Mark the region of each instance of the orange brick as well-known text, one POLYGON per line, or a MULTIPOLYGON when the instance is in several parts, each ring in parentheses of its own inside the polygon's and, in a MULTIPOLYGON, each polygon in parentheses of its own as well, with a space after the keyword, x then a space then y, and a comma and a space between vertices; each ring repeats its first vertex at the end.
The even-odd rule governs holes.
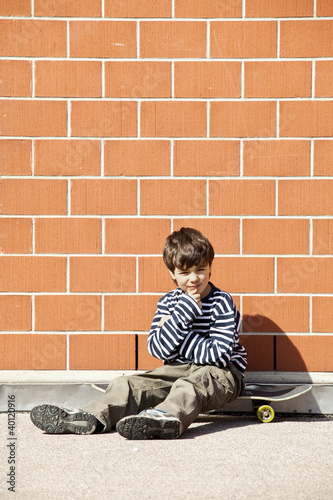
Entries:
POLYGON ((67 119, 66 102, 56 101, 34 101, 9 100, 1 102, 1 114, 0 118, 2 122, 1 134, 5 136, 63 136, 67 135, 67 119))
POLYGON ((21 97, 27 97, 31 96, 31 62, 23 60, 2 60, 0 63, 0 95, 4 97, 6 96, 21 97))
POLYGON ((188 62, 175 62, 175 75, 174 79, 175 91, 175 97, 206 97, 210 98, 217 97, 240 97, 241 93, 241 63, 237 62, 203 61, 192 61, 188 62))
POLYGON ((35 78, 36 78, 35 91, 35 95, 41 97, 101 97, 101 63, 96 61, 36 61, 35 78))
POLYGON ((245 348, 247 352, 248 358, 247 371, 274 371, 274 336, 270 335, 244 335, 244 334, 240 336, 240 342, 245 348))
POLYGON ((333 135, 333 102, 329 101, 282 101, 280 104, 280 136, 311 137, 325 136, 330 137, 333 135))
POLYGON ((75 101, 72 104, 71 122, 72 132, 72 136, 85 137, 89 136, 92 137, 132 137, 137 135, 137 106, 136 102, 120 101, 75 101))
POLYGON ((34 334, 28 334, 4 334, 0 335, 0 370, 66 370, 66 335, 34 334))
POLYGON ((308 297, 281 296, 245 296, 243 299, 243 307, 242 311, 243 321, 243 331, 250 332, 309 332, 309 301, 308 297))
POLYGON ((313 219, 313 254, 333 254, 333 219, 313 219))
POLYGON ((156 18, 163 17, 171 17, 171 0, 137 0, 134 2, 131 0, 113 1, 115 0, 105 0, 105 16, 115 18, 138 18, 142 17, 147 18, 152 17, 156 18))
POLYGON ((23 253, 23 254, 32 252, 32 226, 31 219, 21 218, 6 218, 0 217, 0 253, 23 253))
POLYGON ((31 0, 2 0, 0 8, 0 16, 31 16, 31 0))
POLYGON ((210 29, 211 57, 216 58, 253 58, 276 57, 277 53, 277 23, 273 21, 212 21, 210 29))
POLYGON ((34 171, 35 175, 63 176, 71 176, 86 175, 84 176, 100 175, 100 141, 94 140, 55 140, 36 140, 34 146, 34 171))
POLYGON ((66 21, 40 20, 34 19, 30 20, 4 19, 0 21, 0 56, 23 57, 66 57, 67 49, 66 50, 67 42, 66 21))
POLYGON ((178 230, 182 227, 191 227, 200 231, 207 237, 213 246, 216 254, 238 254, 240 249, 239 238, 239 220, 229 218, 225 219, 208 217, 204 219, 201 218, 197 219, 190 218, 184 219, 174 219, 173 224, 173 229, 178 230))
POLYGON ((274 137, 276 134, 276 106, 275 102, 265 101, 245 101, 241 102, 231 101, 226 101, 222 102, 212 102, 210 113, 210 137, 274 137))
POLYGON ((315 77, 315 97, 333 97, 333 61, 316 61, 315 72, 316 76, 315 77))
POLYGON ((260 180, 260 182, 253 180, 214 180, 209 182, 209 215, 274 215, 275 211, 275 185, 273 180, 260 180))
POLYGON ((31 140, 2 139, 0 142, 0 175, 31 175, 31 140))
POLYGON ((271 0, 269 3, 265 0, 247 0, 246 5, 246 17, 254 17, 259 18, 263 17, 268 18, 293 17, 311 17, 313 14, 313 0, 306 0, 291 2, 288 0, 271 0))
POLYGON ((140 183, 140 191, 141 193, 140 208, 141 215, 204 215, 206 212, 206 182, 202 180, 142 180, 140 183))
POLYGON ((38 331, 92 331, 101 329, 101 296, 75 295, 37 295, 35 298, 35 329, 38 331))
POLYGON ((329 57, 333 55, 333 38, 331 35, 333 27, 333 20, 302 20, 296 21, 292 21, 281 21, 280 34, 280 57, 329 57))
POLYGON ((31 330, 31 297, 23 295, 2 295, 0 298, 0 329, 3 331, 27 331, 31 330))
POLYGON ((135 370, 135 335, 99 334, 87 334, 83 335, 77 334, 71 334, 69 341, 69 368, 72 370, 135 370))
POLYGON ((326 180, 310 179, 308 180, 283 180, 279 181, 278 198, 279 215, 333 215, 333 206, 331 202, 331 194, 333 187, 333 180, 326 180))
POLYGON ((136 214, 137 210, 137 202, 136 198, 137 184, 136 180, 115 179, 89 180, 84 179, 80 180, 72 180, 71 200, 72 204, 72 214, 81 215, 90 215, 94 214, 107 215, 127 215, 136 214))
POLYGON ((329 17, 333 16, 333 5, 331 1, 332 0, 317 0, 316 7, 316 15, 318 16, 329 17))
POLYGON ((147 58, 195 58, 206 57, 206 22, 180 21, 142 21, 140 24, 140 57, 147 58))
POLYGON ((312 332, 323 332, 332 333, 333 329, 333 317, 331 312, 333 309, 333 297, 313 297, 312 302, 312 332))
POLYGON ((163 261, 163 257, 139 257, 138 270, 139 268, 139 285, 138 290, 139 292, 164 293, 176 288, 176 287, 163 261))
POLYGON ((319 176, 332 176, 333 149, 333 141, 329 140, 318 140, 314 142, 314 175, 319 176))
POLYGON ((305 254, 309 253, 309 221, 304 219, 243 219, 243 253, 248 254, 305 254))
POLYGON ((36 253, 88 253, 101 253, 101 223, 100 219, 79 218, 37 218, 35 221, 35 249, 36 253))
POLYGON ((181 140, 174 143, 174 176, 239 176, 239 164, 240 160, 239 155, 240 150, 239 141, 202 140, 192 141, 181 140))
POLYGON ((105 329, 109 331, 149 331, 156 309, 158 300, 161 296, 151 295, 114 295, 105 297, 105 329))
POLYGON ((311 93, 312 65, 310 61, 273 61, 257 61, 255 62, 245 62, 245 97, 280 97, 284 98, 291 97, 311 97, 311 93))
POLYGON ((328 372, 333 370, 333 336, 324 336, 316 335, 314 336, 278 336, 276 339, 276 369, 279 371, 293 371, 328 372))
POLYGON ((175 17, 194 18, 225 18, 242 17, 242 0, 228 0, 227 2, 223 1, 207 0, 204 1, 200 0, 191 0, 191 3, 187 0, 177 0, 175 3, 175 17))
POLYGON ((141 137, 202 137, 206 136, 206 131, 207 127, 206 120, 206 102, 176 101, 157 101, 155 102, 142 102, 141 107, 141 137))
POLYGON ((171 225, 169 219, 133 218, 119 218, 115 219, 106 219, 105 224, 105 252, 117 254, 141 254, 162 253, 166 237, 169 235, 171 225))
POLYGON ((0 290, 11 292, 66 292, 66 257, 16 256, 2 256, 0 260, 0 290))
POLYGON ((0 205, 2 214, 19 215, 45 215, 50 214, 59 215, 63 215, 67 213, 67 184, 66 180, 32 179, 3 179, 1 181, 1 203, 0 205))
POLYGON ((243 154, 243 174, 246 176, 308 176, 310 173, 310 141, 300 140, 302 141, 290 140, 254 140, 252 141, 244 141, 243 154))
POLYGON ((80 2, 73 0, 59 1, 61 2, 53 1, 45 2, 45 0, 34 0, 34 12, 35 16, 66 17, 101 17, 101 4, 99 0, 80 0, 80 2))
POLYGON ((156 358, 150 355, 148 351, 147 342, 148 335, 138 335, 138 342, 137 346, 138 350, 137 354, 138 358, 138 370, 151 370, 163 365, 163 361, 156 358))
POLYGON ((239 293, 272 293, 274 290, 274 259, 270 257, 216 257, 214 260, 212 279, 214 285, 232 294, 239 293))
POLYGON ((18 214, 16 215, 29 214, 33 215, 42 214, 66 214, 67 190, 66 181, 58 180, 54 181, 37 179, 3 179, 1 181, 1 213, 6 214, 18 214))
POLYGON ((117 176, 126 175, 133 176, 166 175, 170 175, 170 142, 165 140, 113 140, 109 141, 105 141, 104 148, 104 171, 105 175, 117 176))
POLYGON ((105 63, 105 93, 106 97, 149 97, 153 98, 160 97, 171 97, 171 62, 139 61, 113 61, 105 63))
POLYGON ((71 292, 76 292, 80 293, 89 292, 95 293, 111 292, 109 293, 131 292, 135 291, 135 257, 70 257, 70 288, 71 292))
POLYGON ((286 293, 331 293, 333 284, 333 264, 332 259, 328 258, 314 257, 283 257, 277 259, 277 292, 286 293))
POLYGON ((136 23, 127 21, 70 21, 70 56, 83 58, 86 57, 110 58, 119 57, 136 57, 136 23))

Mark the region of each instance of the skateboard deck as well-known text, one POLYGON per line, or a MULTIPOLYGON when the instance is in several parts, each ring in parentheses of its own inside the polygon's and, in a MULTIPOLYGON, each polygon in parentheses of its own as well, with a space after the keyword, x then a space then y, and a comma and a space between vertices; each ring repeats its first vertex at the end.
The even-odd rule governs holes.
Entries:
POLYGON ((251 400, 255 411, 259 420, 265 423, 271 422, 274 419, 275 413, 270 403, 273 401, 283 401, 295 398, 311 390, 313 386, 309 385, 295 385, 281 386, 262 384, 247 384, 243 392, 237 399, 251 400))

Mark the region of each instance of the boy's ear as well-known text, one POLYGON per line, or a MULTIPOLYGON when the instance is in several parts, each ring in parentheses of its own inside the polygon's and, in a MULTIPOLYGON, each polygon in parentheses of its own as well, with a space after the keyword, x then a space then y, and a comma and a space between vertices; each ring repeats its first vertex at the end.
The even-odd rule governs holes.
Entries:
POLYGON ((176 278, 173 272, 169 270, 170 276, 171 274, 172 279, 176 279, 176 278))
POLYGON ((169 270, 170 275, 172 279, 176 284, 177 282, 176 277, 173 272, 169 270))

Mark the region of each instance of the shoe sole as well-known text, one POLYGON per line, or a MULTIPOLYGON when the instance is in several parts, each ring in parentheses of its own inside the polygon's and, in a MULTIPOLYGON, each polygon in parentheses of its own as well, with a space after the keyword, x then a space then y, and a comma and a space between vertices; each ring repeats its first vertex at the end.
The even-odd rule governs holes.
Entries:
POLYGON ((116 429, 119 434, 128 439, 137 440, 141 440, 158 438, 163 439, 176 439, 180 434, 180 421, 176 419, 174 420, 161 420, 150 417, 133 416, 123 418, 116 426, 116 429))
POLYGON ((80 434, 91 434, 96 428, 97 424, 97 420, 93 415, 84 412, 68 413, 65 409, 52 405, 42 405, 33 408, 30 414, 31 420, 35 426, 49 434, 63 434, 67 433, 80 434))

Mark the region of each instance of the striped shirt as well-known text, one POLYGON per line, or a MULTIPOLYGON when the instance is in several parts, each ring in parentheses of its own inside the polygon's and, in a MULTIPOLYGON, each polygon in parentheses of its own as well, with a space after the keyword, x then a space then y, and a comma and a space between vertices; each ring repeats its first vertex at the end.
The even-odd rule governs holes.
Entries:
POLYGON ((208 364, 224 367, 231 362, 244 374, 247 362, 246 350, 239 343, 240 315, 231 296, 226 292, 219 289, 210 283, 212 290, 202 301, 202 309, 194 299, 178 288, 169 292, 158 301, 157 308, 148 338, 148 349, 150 354, 166 363, 173 361, 185 363, 190 362, 201 365, 208 364), (162 327, 157 326, 160 320, 164 315, 172 315, 169 319, 165 321, 162 327))

